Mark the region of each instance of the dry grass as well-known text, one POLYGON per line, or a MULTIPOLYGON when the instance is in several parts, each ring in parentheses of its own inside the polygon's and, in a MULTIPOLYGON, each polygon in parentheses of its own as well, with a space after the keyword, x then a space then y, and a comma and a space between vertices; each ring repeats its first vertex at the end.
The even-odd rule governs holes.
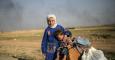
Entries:
POLYGON ((40 48, 42 35, 43 35, 43 30, 34 30, 30 31, 24 31, 20 32, 22 31, 10 32, 1 33, 0 36, 0 55, 6 55, 17 58, 18 59, 34 60, 43 60, 40 48))
MULTIPOLYGON (((0 56, 2 55, 6 55, 11 57, 16 58, 19 60, 23 59, 28 60, 44 60, 42 54, 41 55, 41 50, 40 45, 41 47, 41 41, 43 34, 43 30, 31 30, 27 31, 23 31, 7 32, 1 32, 0 35, 0 56)), ((110 28, 104 27, 105 28, 98 27, 100 28, 96 27, 98 28, 94 27, 96 28, 82 28, 74 29, 70 29, 72 32, 74 37, 75 36, 82 36, 86 37, 91 40, 93 44, 92 45, 97 48, 103 50, 107 57, 112 60, 113 59, 115 59, 114 56, 115 58, 115 53, 114 55, 115 51, 115 28, 113 27, 108 27, 110 28)))

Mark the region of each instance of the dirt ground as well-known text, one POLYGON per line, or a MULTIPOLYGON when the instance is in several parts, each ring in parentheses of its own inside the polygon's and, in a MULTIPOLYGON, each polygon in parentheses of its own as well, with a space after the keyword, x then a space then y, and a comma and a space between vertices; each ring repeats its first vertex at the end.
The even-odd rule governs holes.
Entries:
POLYGON ((33 60, 42 60, 42 56, 41 56, 42 54, 40 52, 40 44, 36 41, 32 42, 22 41, 24 42, 20 41, 16 41, 12 40, 14 41, 11 40, 9 41, 0 41, 0 54, 3 55, 7 55, 18 59, 22 58, 21 59, 31 60, 35 59, 33 60), (39 57, 40 55, 41 57, 39 57))
POLYGON ((41 52, 41 47, 40 49, 42 34, 43 32, 36 30, 38 31, 34 30, 36 31, 30 30, 32 31, 23 31, 19 32, 21 31, 15 32, 9 32, 1 33, 0 36, 0 60, 2 59, 5 60, 5 58, 10 58, 7 60, 12 60, 12 58, 19 60, 44 60, 42 55, 41 52))
MULTIPOLYGON (((41 49, 41 40, 43 35, 43 31, 45 30, 30 30, 28 31, 23 31, 7 32, 0 32, 0 60, 44 60, 44 57, 42 56, 41 49)), ((100 28, 95 27, 97 28, 84 28, 70 29, 71 32, 72 30, 73 36, 83 36, 89 38, 92 43, 92 44, 95 48, 103 50, 105 55, 108 59, 109 60, 115 60, 115 27, 105 27, 107 28, 103 27, 105 28, 99 27, 100 28)))

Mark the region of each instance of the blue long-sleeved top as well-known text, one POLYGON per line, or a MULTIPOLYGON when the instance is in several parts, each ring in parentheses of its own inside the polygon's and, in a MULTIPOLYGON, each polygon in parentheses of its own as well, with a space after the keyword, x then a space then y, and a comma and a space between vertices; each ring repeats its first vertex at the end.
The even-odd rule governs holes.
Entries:
POLYGON ((63 31, 64 33, 64 28, 60 25, 58 25, 54 28, 47 27, 45 30, 44 35, 42 41, 41 47, 42 49, 42 53, 46 55, 46 56, 45 60, 54 60, 55 56, 56 49, 59 47, 59 42, 56 38, 55 39, 54 32, 59 29, 63 31))

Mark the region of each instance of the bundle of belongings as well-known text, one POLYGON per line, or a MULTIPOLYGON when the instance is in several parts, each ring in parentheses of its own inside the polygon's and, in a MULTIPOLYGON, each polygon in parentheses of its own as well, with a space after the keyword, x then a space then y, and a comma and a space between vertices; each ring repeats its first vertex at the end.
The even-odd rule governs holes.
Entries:
POLYGON ((57 30, 55 33, 56 38, 60 41, 60 46, 57 50, 56 55, 57 53, 56 57, 57 56, 55 60, 107 60, 105 56, 104 55, 103 51, 95 49, 91 44, 91 43, 88 39, 78 36, 80 37, 72 37, 72 35, 70 31, 69 30, 69 34, 62 33, 61 30, 57 30))
POLYGON ((76 38, 78 39, 74 40, 74 44, 75 44, 81 55, 80 60, 107 60, 107 59, 104 55, 103 51, 96 49, 92 46, 90 41, 89 40, 85 38, 78 37, 76 38))

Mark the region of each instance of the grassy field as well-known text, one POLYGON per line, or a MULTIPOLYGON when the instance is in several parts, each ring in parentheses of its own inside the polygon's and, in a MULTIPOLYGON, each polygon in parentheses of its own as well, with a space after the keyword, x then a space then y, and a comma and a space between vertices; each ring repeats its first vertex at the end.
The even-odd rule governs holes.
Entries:
MULTIPOLYGON (((25 60, 23 59, 28 60, 44 60, 44 59, 41 53, 41 48, 40 48, 42 36, 43 36, 43 31, 45 30, 41 29, 39 30, 33 30, 23 31, 7 32, 0 32, 0 60, 25 60), (7 56, 11 58, 7 59, 6 58, 7 56)), ((103 50, 106 57, 110 60, 115 60, 115 26, 98 26, 93 27, 79 27, 72 29, 69 30, 72 31, 74 37, 75 36, 83 36, 89 39, 91 39, 89 40, 93 43, 91 44, 98 49, 99 49, 103 50)))

